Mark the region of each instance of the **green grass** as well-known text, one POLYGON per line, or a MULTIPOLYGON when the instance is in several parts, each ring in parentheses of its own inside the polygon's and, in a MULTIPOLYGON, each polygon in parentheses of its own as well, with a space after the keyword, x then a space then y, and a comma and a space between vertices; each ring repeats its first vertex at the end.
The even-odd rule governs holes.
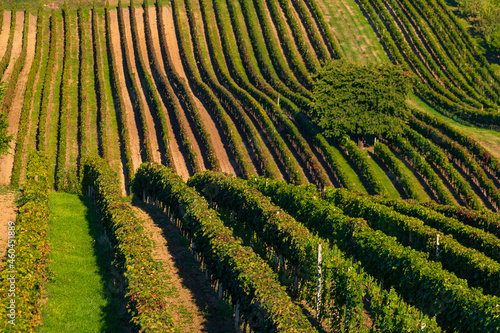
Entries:
POLYGON ((104 260, 111 258, 110 247, 103 236, 103 231, 92 207, 89 208, 90 202, 87 198, 83 199, 75 195, 63 193, 51 193, 49 205, 50 209, 49 230, 50 253, 49 260, 50 281, 47 283, 44 297, 46 301, 42 308, 42 324, 39 328, 39 332, 119 332, 121 326, 119 315, 119 303, 110 287, 110 277, 105 268, 104 260), (98 252, 100 259, 96 256, 98 252))
POLYGON ((378 39, 376 34, 363 14, 355 0, 339 0, 335 1, 325 0, 318 0, 318 4, 324 13, 325 19, 332 29, 333 34, 337 40, 342 51, 346 59, 358 63, 364 64, 372 62, 378 63, 390 61, 378 39))
POLYGON ((396 199, 401 197, 399 193, 396 189, 391 181, 383 169, 374 161, 372 157, 373 155, 365 149, 364 148, 361 152, 367 156, 368 164, 369 162, 372 166, 374 170, 376 177, 379 179, 386 190, 388 194, 389 198, 391 198, 396 199))

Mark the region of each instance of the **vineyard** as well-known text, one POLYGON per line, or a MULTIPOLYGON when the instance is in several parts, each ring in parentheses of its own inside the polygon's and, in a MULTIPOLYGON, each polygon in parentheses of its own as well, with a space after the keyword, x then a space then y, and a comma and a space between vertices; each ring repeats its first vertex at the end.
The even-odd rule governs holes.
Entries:
MULTIPOLYGON (((119 315, 135 331, 207 330, 194 326, 206 319, 181 320, 169 290, 180 273, 164 269, 169 262, 157 252, 166 234, 150 239, 156 223, 154 216, 162 216, 182 237, 181 247, 194 256, 194 268, 216 291, 204 300, 219 309, 228 306, 235 331, 334 332, 498 332, 500 325, 500 147, 480 137, 481 132, 500 138, 500 69, 485 58, 473 37, 444 0, 343 0, 335 3, 323 0, 172 0, 168 3, 119 2, 91 7, 66 3, 37 9, 0 8, 0 119, 6 119, 12 139, 8 153, 0 157, 0 185, 21 189, 16 229, 16 263, 27 268, 18 274, 17 323, 25 331, 35 330, 45 315, 37 302, 44 294, 50 239, 49 189, 91 197, 104 237, 112 252, 116 281, 124 286, 119 294, 128 313, 119 315), (331 139, 312 118, 317 74, 332 60, 365 61, 393 63, 414 79, 414 87, 407 103, 409 116, 400 135, 368 135, 363 145, 352 136, 331 139), (343 15, 349 27, 353 21, 361 35, 350 41, 342 28, 343 15), (363 51, 353 51, 364 40, 363 51)), ((9 256, 8 250, 0 265, 2 299, 6 299, 9 256)), ((2 236, 2 248, 15 249, 2 236)), ((1 307, 2 326, 9 310, 1 307)))

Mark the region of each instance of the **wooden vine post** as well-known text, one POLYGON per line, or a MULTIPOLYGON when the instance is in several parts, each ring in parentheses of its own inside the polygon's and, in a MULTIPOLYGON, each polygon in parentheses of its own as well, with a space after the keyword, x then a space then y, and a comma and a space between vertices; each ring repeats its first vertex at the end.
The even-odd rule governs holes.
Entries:
POLYGON ((317 284, 316 306, 316 317, 318 320, 320 315, 321 297, 321 282, 322 274, 321 270, 322 258, 322 247, 321 242, 318 246, 318 259, 317 263, 318 267, 317 284))

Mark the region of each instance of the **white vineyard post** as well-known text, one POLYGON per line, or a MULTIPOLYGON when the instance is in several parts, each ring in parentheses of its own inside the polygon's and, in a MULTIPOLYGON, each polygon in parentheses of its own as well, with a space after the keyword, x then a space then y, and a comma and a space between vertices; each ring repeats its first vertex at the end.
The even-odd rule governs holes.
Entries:
POLYGON ((318 259, 317 263, 318 267, 317 284, 316 306, 316 316, 318 320, 320 315, 321 297, 321 279, 322 271, 321 273, 322 255, 322 247, 321 243, 319 244, 318 245, 318 259))
POLYGON ((348 299, 346 302, 345 315, 344 332, 344 333, 348 332, 348 299))
POLYGON ((420 333, 424 333, 424 331, 426 327, 426 323, 422 323, 420 329, 420 333))
POLYGON ((218 286, 218 298, 221 299, 222 299, 223 291, 223 287, 222 282, 219 281, 218 286))
POLYGON ((277 252, 273 253, 275 254, 275 272, 277 271, 278 267, 278 259, 277 252))
POLYGON ((437 234, 436 243, 436 258, 439 258, 439 240, 440 236, 441 235, 437 234))
POLYGON ((239 303, 237 300, 236 304, 235 313, 235 328, 237 332, 241 332, 239 325, 239 316, 240 318, 239 309, 239 303))

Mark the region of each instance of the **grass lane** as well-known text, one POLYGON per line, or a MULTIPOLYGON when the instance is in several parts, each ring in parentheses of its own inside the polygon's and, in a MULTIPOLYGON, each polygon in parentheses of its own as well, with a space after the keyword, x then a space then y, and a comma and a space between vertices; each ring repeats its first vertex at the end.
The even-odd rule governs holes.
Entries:
POLYGON ((123 290, 119 275, 110 265, 112 258, 111 246, 97 217, 89 199, 66 193, 51 193, 49 205, 50 209, 49 230, 50 253, 49 258, 49 280, 45 288, 42 310, 42 323, 38 332, 124 332, 128 331, 127 315, 124 309, 123 290))

